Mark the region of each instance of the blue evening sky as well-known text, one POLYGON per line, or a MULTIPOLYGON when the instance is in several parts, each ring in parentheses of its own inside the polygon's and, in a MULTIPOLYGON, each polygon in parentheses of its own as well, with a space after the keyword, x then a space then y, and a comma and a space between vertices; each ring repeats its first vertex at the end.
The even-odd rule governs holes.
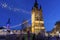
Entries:
MULTIPOLYGON (((24 19, 29 20, 30 20, 29 23, 31 26, 31 19, 30 21, 31 17, 31 14, 32 8, 34 5, 34 1, 36 0, 0 0, 0 26, 6 26, 7 24, 8 18, 10 18, 11 22, 10 26, 11 24, 11 30, 12 29, 21 29, 21 26, 13 27, 12 26, 19 25, 17 24, 22 24, 22 22, 24 19)), ((60 20, 60 0, 37 0, 38 2, 38 4, 39 8, 41 4, 43 12, 44 24, 47 32, 48 31, 49 31, 53 29, 54 28, 54 24, 57 23, 55 22, 60 20)))

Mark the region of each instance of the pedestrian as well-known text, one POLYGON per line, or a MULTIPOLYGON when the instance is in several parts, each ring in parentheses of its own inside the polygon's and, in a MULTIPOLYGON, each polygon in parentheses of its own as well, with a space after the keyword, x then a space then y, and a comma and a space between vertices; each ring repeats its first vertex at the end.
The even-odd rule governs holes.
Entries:
POLYGON ((27 33, 28 37, 28 40, 30 40, 30 31, 28 29, 27 33))

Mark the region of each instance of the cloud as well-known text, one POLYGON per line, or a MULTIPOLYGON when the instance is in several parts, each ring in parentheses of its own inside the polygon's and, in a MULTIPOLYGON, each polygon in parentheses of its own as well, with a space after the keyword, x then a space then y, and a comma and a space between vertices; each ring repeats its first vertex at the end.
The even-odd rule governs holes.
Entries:
MULTIPOLYGON (((8 6, 8 4, 6 3, 0 3, 0 6, 3 8, 5 8, 11 11, 22 13, 28 14, 32 12, 31 11, 27 11, 23 9, 14 7, 8 6)), ((11 26, 11 28, 18 27, 16 26, 20 26, 25 23, 21 23, 23 24, 18 24, 14 26, 11 26)), ((28 23, 31 19, 28 19, 30 20, 27 20, 28 23)))
POLYGON ((14 13, 15 12, 17 12, 22 13, 20 12, 28 14, 32 12, 31 11, 27 11, 23 9, 19 8, 13 8, 14 13))
POLYGON ((0 3, 0 5, 2 8, 6 8, 7 9, 15 12, 24 13, 28 14, 32 12, 31 11, 27 11, 23 9, 14 7, 15 6, 12 7, 7 5, 9 4, 5 3, 0 3))
POLYGON ((12 26, 9 28, 14 28, 18 26, 20 26, 25 23, 30 21, 31 19, 28 20, 20 24, 14 25, 16 26, 12 26))
POLYGON ((6 8, 8 6, 7 3, 1 3, 2 8, 6 8))
POLYGON ((16 8, 13 8, 13 11, 16 11, 14 12, 18 11, 19 13, 20 9, 16 8))

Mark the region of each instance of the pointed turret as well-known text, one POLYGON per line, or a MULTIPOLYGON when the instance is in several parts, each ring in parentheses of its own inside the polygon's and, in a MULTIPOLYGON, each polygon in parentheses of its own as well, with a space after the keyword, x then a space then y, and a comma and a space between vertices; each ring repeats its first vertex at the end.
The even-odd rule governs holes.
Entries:
POLYGON ((38 5, 37 0, 35 0, 35 2, 34 7, 37 8, 38 8, 38 5))
POLYGON ((38 9, 38 5, 37 0, 35 0, 34 6, 33 6, 32 10, 36 8, 37 9, 38 9))
POLYGON ((40 4, 40 9, 38 10, 42 11, 42 6, 40 4))
POLYGON ((10 28, 10 18, 8 18, 7 25, 7 30, 11 29, 10 28))
POLYGON ((10 24, 10 17, 7 22, 7 24, 10 24))
POLYGON ((42 21, 43 20, 42 11, 42 6, 40 4, 40 10, 39 8, 40 16, 40 20, 42 21))

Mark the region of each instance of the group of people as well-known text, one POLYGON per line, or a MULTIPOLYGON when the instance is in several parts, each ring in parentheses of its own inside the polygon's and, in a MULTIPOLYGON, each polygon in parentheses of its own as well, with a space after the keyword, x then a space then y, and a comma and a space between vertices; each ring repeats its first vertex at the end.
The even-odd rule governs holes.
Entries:
POLYGON ((17 35, 16 40, 60 40, 60 37, 58 36, 56 36, 52 37, 51 35, 47 36, 46 36, 42 33, 34 34, 36 33, 33 34, 28 31, 27 30, 27 34, 22 34, 22 33, 19 35, 17 35))
POLYGON ((33 36, 32 40, 60 40, 60 37, 58 36, 52 36, 54 37, 50 36, 52 35, 46 36, 42 33, 43 34, 38 33, 40 34, 35 35, 37 34, 33 34, 33 36))
MULTIPOLYGON (((6 35, 5 38, 7 40, 60 40, 60 37, 58 36, 56 36, 52 37, 51 35, 47 36, 44 35, 44 33, 37 33, 39 34, 32 33, 29 31, 27 31, 27 34, 21 33, 17 35, 17 34, 6 35)), ((10 32, 9 30, 8 32, 10 32)), ((1 37, 1 36, 0 35, 0 37, 1 37)), ((3 37, 2 38, 3 40, 3 37)))

